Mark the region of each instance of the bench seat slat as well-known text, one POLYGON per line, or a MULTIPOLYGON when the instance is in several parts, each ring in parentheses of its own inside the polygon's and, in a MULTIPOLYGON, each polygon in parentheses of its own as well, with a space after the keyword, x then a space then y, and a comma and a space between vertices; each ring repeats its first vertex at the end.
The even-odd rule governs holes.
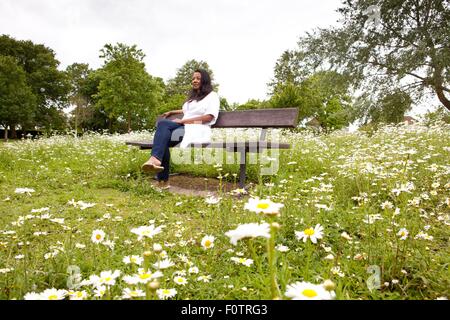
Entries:
MULTIPOLYGON (((196 144, 192 145, 193 147, 208 148, 221 148, 226 149, 230 151, 237 151, 246 150, 249 152, 257 152, 262 149, 290 149, 290 144, 286 143, 275 143, 268 141, 246 141, 238 142, 240 141, 232 142, 223 142, 217 141, 209 144, 196 144)), ((128 145, 139 146, 141 150, 148 149, 152 149, 153 145, 153 142, 131 141, 125 143, 128 145)))

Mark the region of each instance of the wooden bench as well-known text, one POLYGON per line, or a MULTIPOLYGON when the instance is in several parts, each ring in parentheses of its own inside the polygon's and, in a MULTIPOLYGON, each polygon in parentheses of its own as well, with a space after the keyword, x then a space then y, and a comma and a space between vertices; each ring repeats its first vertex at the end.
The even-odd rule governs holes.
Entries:
MULTIPOLYGON (((245 188, 247 153, 259 153, 264 149, 289 149, 291 144, 267 141, 266 138, 267 129, 272 128, 295 128, 298 123, 298 108, 279 108, 277 109, 262 109, 238 111, 228 111, 230 112, 221 111, 216 122, 211 128, 261 128, 259 140, 255 141, 236 141, 232 142, 224 141, 217 141, 207 144, 196 144, 191 147, 212 148, 222 148, 229 152, 240 152, 240 167, 239 184, 240 188, 245 188)), ((151 149, 154 143, 150 141, 127 141, 127 145, 139 146, 141 150, 151 149)), ((182 114, 169 117, 169 119, 181 118, 182 114)))

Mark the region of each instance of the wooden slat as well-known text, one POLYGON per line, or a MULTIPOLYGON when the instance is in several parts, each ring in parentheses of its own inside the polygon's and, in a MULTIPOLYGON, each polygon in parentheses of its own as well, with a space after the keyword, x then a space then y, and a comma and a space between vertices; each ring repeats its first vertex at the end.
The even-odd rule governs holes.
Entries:
MULTIPOLYGON (((290 149, 290 144, 286 143, 278 143, 267 141, 261 141, 223 142, 218 141, 208 144, 195 144, 191 147, 204 148, 218 148, 227 149, 227 151, 241 151, 245 150, 248 152, 258 152, 258 150, 267 149, 290 149)), ((132 141, 134 142, 126 142, 127 145, 139 146, 141 150, 148 149, 152 149, 153 143, 152 141, 146 142, 132 141)))
POLYGON ((220 112, 217 122, 211 128, 257 128, 255 127, 264 128, 292 128, 297 126, 298 122, 298 108, 284 108, 282 109, 266 109, 246 110, 240 111, 220 112))
MULTIPOLYGON (((260 109, 236 111, 220 111, 217 122, 211 128, 293 128, 297 126, 298 122, 298 108, 278 108, 276 109, 260 109)), ((169 117, 169 119, 182 118, 182 115, 176 115, 169 117)))

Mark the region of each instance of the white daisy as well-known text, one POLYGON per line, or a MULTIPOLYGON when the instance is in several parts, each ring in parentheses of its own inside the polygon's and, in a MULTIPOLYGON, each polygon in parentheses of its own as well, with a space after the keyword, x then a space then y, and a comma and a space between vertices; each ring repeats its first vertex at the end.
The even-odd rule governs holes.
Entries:
POLYGON ((319 224, 317 224, 314 228, 314 230, 312 227, 300 232, 295 230, 295 234, 298 240, 303 240, 303 242, 306 242, 308 238, 314 243, 317 243, 317 239, 319 239, 323 238, 323 227, 319 224))
POLYGON ((280 210, 284 205, 279 203, 275 203, 268 199, 260 199, 258 197, 254 198, 250 198, 246 204, 244 205, 244 209, 254 212, 258 213, 262 213, 270 215, 278 215, 280 210))
POLYGON ((91 239, 93 243, 102 243, 104 241, 105 237, 105 232, 103 230, 97 229, 95 230, 93 230, 92 234, 91 239))
POLYGON ((330 300, 335 298, 334 291, 328 291, 321 285, 316 285, 311 283, 305 282, 298 282, 288 285, 286 288, 285 296, 294 300, 330 300))
POLYGON ((169 259, 165 259, 153 264, 154 267, 158 269, 165 269, 174 266, 175 264, 168 258, 169 259))
POLYGON ((69 291, 68 293, 70 301, 71 300, 86 300, 84 299, 88 298, 88 293, 84 290, 82 291, 69 291))
POLYGON ((102 271, 100 274, 99 281, 97 282, 101 285, 115 285, 115 279, 120 276, 121 272, 120 270, 116 270, 113 272, 110 270, 106 270, 108 271, 102 271))
POLYGON ((132 290, 129 288, 125 288, 122 293, 122 298, 125 299, 131 299, 139 297, 143 297, 145 296, 145 292, 139 289, 133 290, 132 290))
POLYGON ((406 240, 408 236, 409 233, 407 229, 405 228, 401 228, 398 232, 397 234, 400 238, 400 240, 406 240))
POLYGON ((138 236, 138 241, 140 241, 145 237, 152 238, 156 235, 160 233, 165 226, 164 225, 157 227, 156 228, 153 224, 149 226, 139 226, 141 227, 131 229, 131 232, 137 234, 138 236))
POLYGON ((246 266, 249 267, 253 264, 253 260, 252 259, 248 259, 241 257, 231 257, 230 260, 231 260, 237 264, 241 264, 246 266))
POLYGON ((15 193, 19 194, 28 193, 26 194, 31 195, 31 193, 35 192, 35 190, 31 188, 16 188, 15 191, 15 193))
POLYGON ((202 281, 206 283, 210 281, 211 279, 211 275, 201 275, 203 276, 199 276, 197 279, 197 281, 202 281))
POLYGON ((186 285, 187 283, 187 279, 185 277, 179 276, 175 276, 174 279, 173 279, 176 284, 181 285, 186 285))
POLYGON ((159 289, 157 290, 156 291, 157 296, 158 294, 159 299, 165 300, 166 299, 174 297, 177 293, 177 290, 175 289, 159 289))
POLYGON ((125 256, 122 261, 126 264, 135 264, 140 266, 142 263, 144 259, 140 256, 136 255, 133 255, 129 256, 125 256))
POLYGON ((214 242, 215 238, 216 237, 207 235, 202 238, 201 243, 202 246, 205 250, 214 247, 214 242))
POLYGON ((236 245, 238 240, 249 238, 261 237, 270 238, 270 225, 267 223, 260 224, 254 223, 247 224, 243 224, 238 226, 235 230, 231 230, 225 233, 230 239, 230 242, 234 245, 236 245))
POLYGON ((53 288, 49 289, 47 289, 42 292, 41 295, 42 300, 62 300, 66 297, 67 293, 67 291, 53 288))
POLYGON ((219 203, 221 199, 222 198, 218 197, 211 196, 207 198, 206 197, 205 202, 208 204, 214 205, 219 203))
POLYGON ((24 300, 43 300, 41 294, 35 292, 31 292, 26 294, 25 293, 24 300))

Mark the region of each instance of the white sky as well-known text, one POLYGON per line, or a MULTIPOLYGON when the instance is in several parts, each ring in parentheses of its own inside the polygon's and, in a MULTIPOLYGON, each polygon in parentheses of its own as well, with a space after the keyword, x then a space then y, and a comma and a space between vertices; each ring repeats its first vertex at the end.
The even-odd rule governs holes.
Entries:
POLYGON ((191 1, 169 0, 0 0, 0 34, 6 34, 18 40, 30 40, 54 49, 62 70, 72 63, 88 63, 91 68, 98 69, 102 63, 98 53, 106 43, 115 44, 119 42, 136 46, 146 54, 145 62, 149 73, 167 80, 175 76, 177 70, 187 61, 193 59, 206 61, 214 73, 215 80, 219 85, 219 94, 230 102, 244 103, 249 99, 265 99, 268 89, 266 84, 271 80, 276 61, 285 50, 296 48, 299 36, 318 27, 328 27, 336 24, 339 16, 336 10, 340 5, 341 0, 197 0, 191 1))

